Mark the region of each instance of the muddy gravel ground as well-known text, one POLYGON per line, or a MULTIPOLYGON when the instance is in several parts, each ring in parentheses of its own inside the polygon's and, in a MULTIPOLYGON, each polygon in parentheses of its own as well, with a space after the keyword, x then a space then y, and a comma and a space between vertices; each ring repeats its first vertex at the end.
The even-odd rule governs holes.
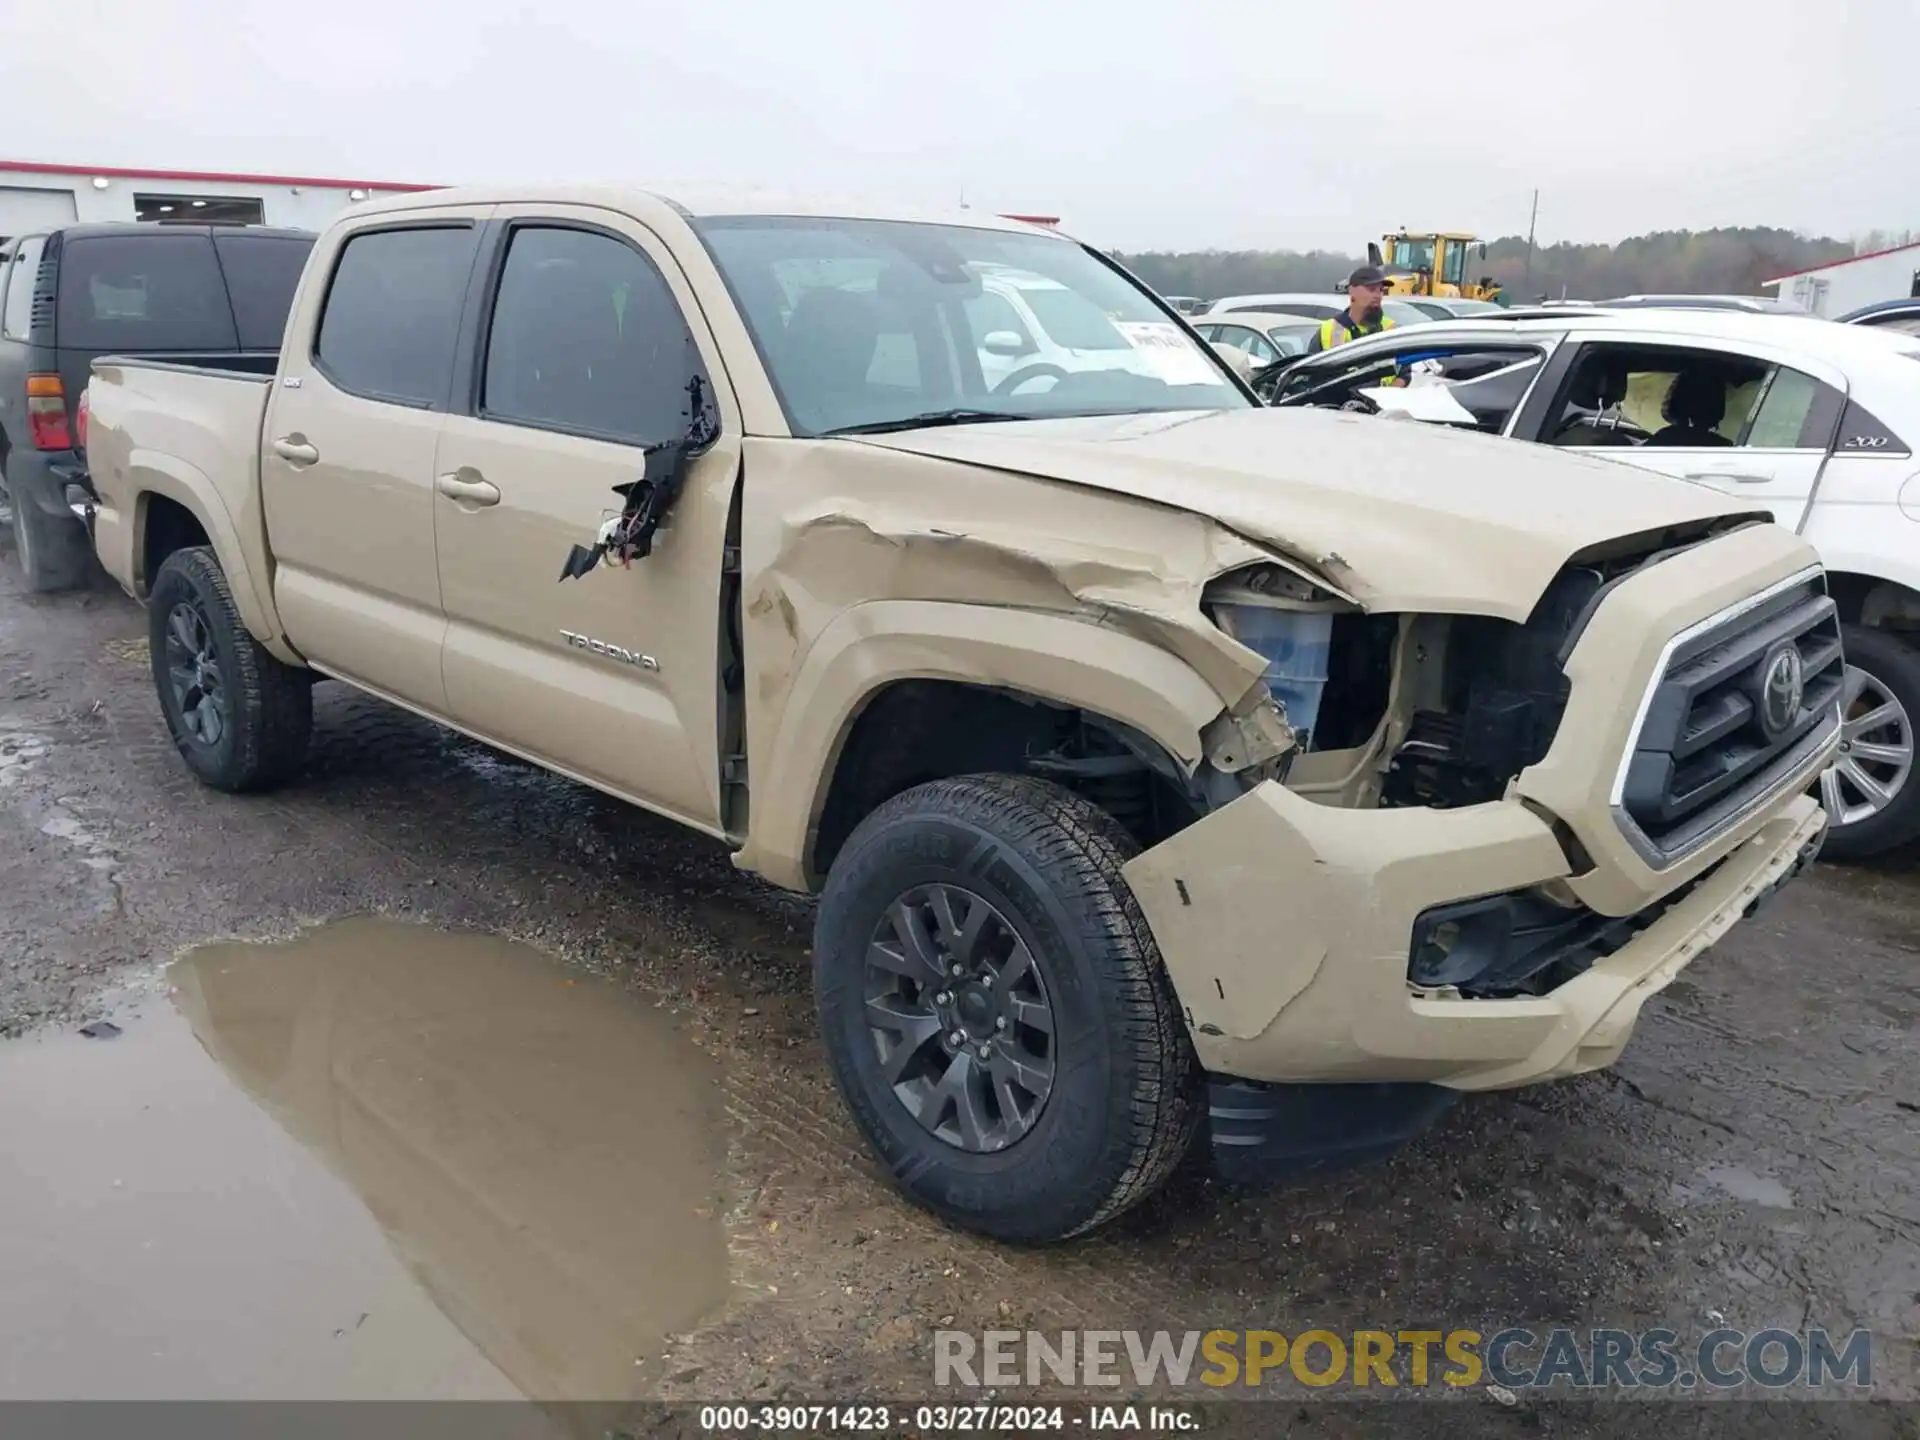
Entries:
MULTIPOLYGON (((1194 1171, 1148 1207, 1087 1241, 1048 1251, 1016 1251, 954 1233, 900 1201, 878 1177, 841 1114, 810 1019, 807 904, 737 873, 721 847, 344 690, 320 686, 312 763, 299 781, 271 797, 236 799, 199 789, 170 749, 151 688, 141 611, 103 581, 84 593, 29 598, 0 539, 0 1026, 0 1060, 113 1015, 134 1043, 179 988, 173 958, 208 941, 280 941, 317 922, 372 914, 536 947, 554 980, 611 989, 672 1032, 715 1099, 711 1198, 697 1209, 723 1239, 724 1298, 635 1358, 635 1392, 653 1397, 831 1399, 929 1394, 932 1330, 1265 1327, 1280 1331, 1586 1325, 1872 1330, 1878 1393, 1912 1399, 1920 1321, 1920 876, 1909 859, 1865 869, 1821 866, 1656 999, 1617 1069, 1530 1093, 1470 1097, 1428 1136, 1384 1165, 1263 1192, 1235 1192, 1194 1171)), ((1484 1427, 1632 1434, 1620 1404, 1564 1413, 1474 1390, 1449 1398, 1484 1427)), ((1296 1388, 1302 1408, 1262 1420, 1259 1433, 1370 1434, 1371 1420, 1296 1388)), ((107 1046, 74 1040, 0 1104, 50 1104, 107 1046)), ((569 1257, 587 1257, 648 1216, 623 1220, 614 1202, 558 1215, 569 1257)), ((1819 1406, 1835 1428, 1913 1434, 1911 1407, 1819 1406)), ((427 1204, 411 1223, 409 1265, 436 1297, 433 1254, 458 1255, 417 1234, 445 1209, 427 1204)), ((527 1122, 499 1084, 459 1115, 469 1129, 527 1122)), ((610 1092, 590 1055, 560 1102, 598 1116, 610 1092)), ((392 1236, 403 1205, 329 1156, 392 1236)), ((0 1159, 39 1176, 89 1167, 56 1151, 0 1159)), ((81 1305, 53 1323, 81 1353, 100 1331, 81 1305)), ((78 1219, 62 1263, 84 1275, 93 1246, 78 1219)), ((517 1002, 507 999, 485 1032, 507 1049, 517 1002)), ((165 1112, 169 1086, 149 1081, 143 1104, 165 1112)), ((440 1131, 422 1121, 412 1142, 431 1156, 440 1131)), ((485 1349, 485 1324, 444 1304, 485 1349)), ((201 1050, 222 1054, 196 1018, 201 1050)))

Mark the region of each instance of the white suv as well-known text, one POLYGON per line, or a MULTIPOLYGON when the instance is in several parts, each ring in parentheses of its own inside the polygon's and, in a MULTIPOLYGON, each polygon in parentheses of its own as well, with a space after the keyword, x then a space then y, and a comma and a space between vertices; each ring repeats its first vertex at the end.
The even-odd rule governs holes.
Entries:
POLYGON ((1733 494, 1816 545, 1841 612, 1849 685, 1842 751, 1820 786, 1831 820, 1826 852, 1840 858, 1880 853, 1920 837, 1920 776, 1915 776, 1915 725, 1920 722, 1920 441, 1920 337, 1808 317, 1738 311, 1647 308, 1438 322, 1364 339, 1295 363, 1269 380, 1270 404, 1347 406, 1453 423, 1648 468, 1733 494))

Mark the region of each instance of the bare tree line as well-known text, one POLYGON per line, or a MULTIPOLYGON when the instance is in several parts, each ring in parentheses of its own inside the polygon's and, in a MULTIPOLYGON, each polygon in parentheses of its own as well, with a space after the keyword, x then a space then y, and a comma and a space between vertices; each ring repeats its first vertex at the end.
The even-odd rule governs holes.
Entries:
MULTIPOLYGON (((1632 237, 1613 244, 1537 244, 1529 258, 1525 236, 1508 236, 1487 242, 1485 259, 1473 258, 1472 277, 1488 275, 1502 282, 1512 299, 1560 298, 1599 299, 1634 293, 1715 293, 1764 294, 1763 281, 1811 266, 1913 242, 1920 234, 1912 230, 1873 230, 1849 239, 1810 236, 1776 227, 1726 227, 1701 231, 1661 231, 1632 237)), ((1209 251, 1144 252, 1117 257, 1161 293, 1213 298, 1225 294, 1290 291, 1331 291, 1365 257, 1330 251, 1209 251)))

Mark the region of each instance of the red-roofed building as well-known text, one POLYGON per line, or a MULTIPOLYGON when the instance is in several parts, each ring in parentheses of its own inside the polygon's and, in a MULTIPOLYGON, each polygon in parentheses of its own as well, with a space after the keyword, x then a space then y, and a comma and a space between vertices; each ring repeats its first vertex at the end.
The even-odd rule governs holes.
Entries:
POLYGON ((1822 316, 1836 318, 1865 305, 1887 300, 1920 296, 1920 242, 1873 252, 1797 271, 1763 282, 1765 287, 1777 287, 1780 300, 1822 316))
POLYGON ((376 195, 418 191, 434 187, 400 182, 221 172, 144 170, 47 162, 0 160, 0 237, 10 237, 74 222, 111 221, 215 221, 321 229, 341 208, 376 195))

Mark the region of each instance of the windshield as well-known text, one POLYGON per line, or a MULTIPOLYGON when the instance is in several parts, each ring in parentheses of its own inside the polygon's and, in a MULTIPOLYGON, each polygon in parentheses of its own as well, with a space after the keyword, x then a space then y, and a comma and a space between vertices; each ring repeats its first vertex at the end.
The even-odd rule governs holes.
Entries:
POLYGON ((1399 269, 1431 270, 1433 266, 1434 242, 1431 238, 1416 240, 1404 239, 1396 240, 1391 244, 1389 262, 1392 267, 1399 269))
POLYGON ((1253 402, 1230 380, 1222 362, 1168 317, 1152 298, 1078 245, 1064 238, 924 223, 776 216, 728 216, 693 220, 743 316, 795 435, 812 436, 857 429, 907 428, 923 420, 1048 418, 1076 415, 1249 407, 1253 402))

